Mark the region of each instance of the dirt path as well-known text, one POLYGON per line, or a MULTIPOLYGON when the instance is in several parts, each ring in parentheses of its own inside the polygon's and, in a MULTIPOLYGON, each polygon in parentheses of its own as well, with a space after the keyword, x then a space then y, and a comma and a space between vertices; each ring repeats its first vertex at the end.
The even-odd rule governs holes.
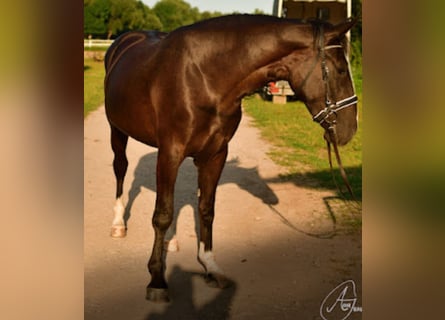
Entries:
MULTIPOLYGON (((196 170, 191 160, 187 159, 181 168, 176 187, 175 204, 178 211, 177 234, 180 251, 168 254, 166 274, 171 300, 169 304, 154 304, 145 300, 145 289, 150 279, 146 266, 151 250, 153 239, 151 220, 155 197, 155 180, 156 150, 130 139, 127 152, 129 163, 124 192, 124 201, 130 211, 127 238, 113 240, 109 235, 113 212, 115 184, 112 168, 112 154, 109 142, 109 130, 103 106, 85 119, 84 144, 84 207, 85 319, 132 319, 320 319, 320 307, 325 297, 339 284, 350 279, 356 283, 358 299, 357 305, 361 307, 361 234, 337 231, 334 237, 324 239, 307 233, 322 235, 330 233, 336 220, 338 230, 341 213, 329 212, 326 205, 334 192, 314 190, 309 181, 283 182, 277 176, 285 171, 267 157, 268 145, 259 138, 259 131, 251 126, 251 119, 244 115, 240 126, 229 147, 229 156, 217 193, 214 233, 214 250, 217 261, 234 284, 223 290, 207 287, 202 276, 203 270, 197 259, 197 241, 195 228, 196 190, 196 170)), ((361 319, 361 312, 353 312, 347 319, 361 319)))

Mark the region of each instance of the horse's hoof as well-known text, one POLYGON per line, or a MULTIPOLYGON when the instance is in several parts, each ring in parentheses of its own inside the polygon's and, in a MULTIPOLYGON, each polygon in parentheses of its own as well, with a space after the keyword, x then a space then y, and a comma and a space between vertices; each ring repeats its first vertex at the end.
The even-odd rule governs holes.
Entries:
POLYGON ((170 240, 165 240, 164 243, 164 250, 171 252, 178 252, 179 250, 178 242, 177 239, 174 238, 170 240))
POLYGON ((211 287, 224 289, 230 286, 230 282, 229 281, 224 275, 216 273, 212 273, 214 274, 207 274, 205 280, 208 286, 211 287))
POLYGON ((126 227, 122 225, 115 225, 117 226, 112 226, 110 235, 111 235, 112 238, 122 238, 126 236, 126 227))
POLYGON ((168 302, 170 301, 168 295, 168 290, 163 288, 155 288, 147 287, 146 295, 146 299, 153 302, 160 303, 168 302))

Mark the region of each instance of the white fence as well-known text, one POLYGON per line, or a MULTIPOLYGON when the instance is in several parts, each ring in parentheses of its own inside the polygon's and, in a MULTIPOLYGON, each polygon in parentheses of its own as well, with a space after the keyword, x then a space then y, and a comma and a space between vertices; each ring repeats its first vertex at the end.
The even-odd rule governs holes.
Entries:
POLYGON ((84 42, 84 48, 101 47, 108 47, 112 44, 113 40, 109 40, 91 39, 85 39, 84 42))

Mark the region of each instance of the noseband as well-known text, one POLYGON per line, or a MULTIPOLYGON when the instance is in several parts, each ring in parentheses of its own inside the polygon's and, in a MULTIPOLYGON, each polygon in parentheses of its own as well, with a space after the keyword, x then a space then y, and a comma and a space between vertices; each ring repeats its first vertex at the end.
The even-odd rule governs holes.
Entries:
POLYGON ((325 122, 328 124, 329 128, 335 126, 336 120, 331 120, 327 119, 333 114, 336 115, 337 112, 348 107, 353 105, 357 103, 358 99, 355 94, 350 97, 344 99, 339 101, 333 102, 331 99, 331 92, 329 82, 329 69, 326 63, 326 56, 325 51, 331 49, 339 48, 343 49, 342 45, 336 45, 324 46, 324 31, 322 23, 319 27, 320 32, 318 44, 318 55, 317 60, 321 59, 321 64, 322 78, 324 83, 325 89, 325 108, 313 116, 313 120, 321 125, 325 122))

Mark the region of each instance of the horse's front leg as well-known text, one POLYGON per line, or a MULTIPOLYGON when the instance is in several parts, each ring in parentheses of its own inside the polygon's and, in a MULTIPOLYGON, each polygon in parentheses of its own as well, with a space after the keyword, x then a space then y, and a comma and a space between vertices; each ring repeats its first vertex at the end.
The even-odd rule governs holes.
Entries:
POLYGON ((214 286, 215 282, 218 287, 223 288, 227 286, 228 282, 223 271, 216 263, 212 249, 212 231, 214 216, 215 195, 218 182, 222 172, 227 156, 227 145, 224 149, 213 157, 202 162, 197 159, 194 161, 198 168, 199 204, 200 228, 200 239, 198 255, 198 260, 205 267, 210 285, 214 286))
POLYGON ((155 233, 155 238, 151 257, 148 263, 148 268, 151 275, 151 281, 148 285, 146 299, 157 302, 165 302, 169 301, 167 289, 167 284, 165 280, 165 260, 164 243, 166 231, 172 223, 173 217, 174 187, 179 166, 183 159, 176 154, 162 150, 159 150, 157 162, 157 192, 155 209, 152 219, 152 223, 155 233))

